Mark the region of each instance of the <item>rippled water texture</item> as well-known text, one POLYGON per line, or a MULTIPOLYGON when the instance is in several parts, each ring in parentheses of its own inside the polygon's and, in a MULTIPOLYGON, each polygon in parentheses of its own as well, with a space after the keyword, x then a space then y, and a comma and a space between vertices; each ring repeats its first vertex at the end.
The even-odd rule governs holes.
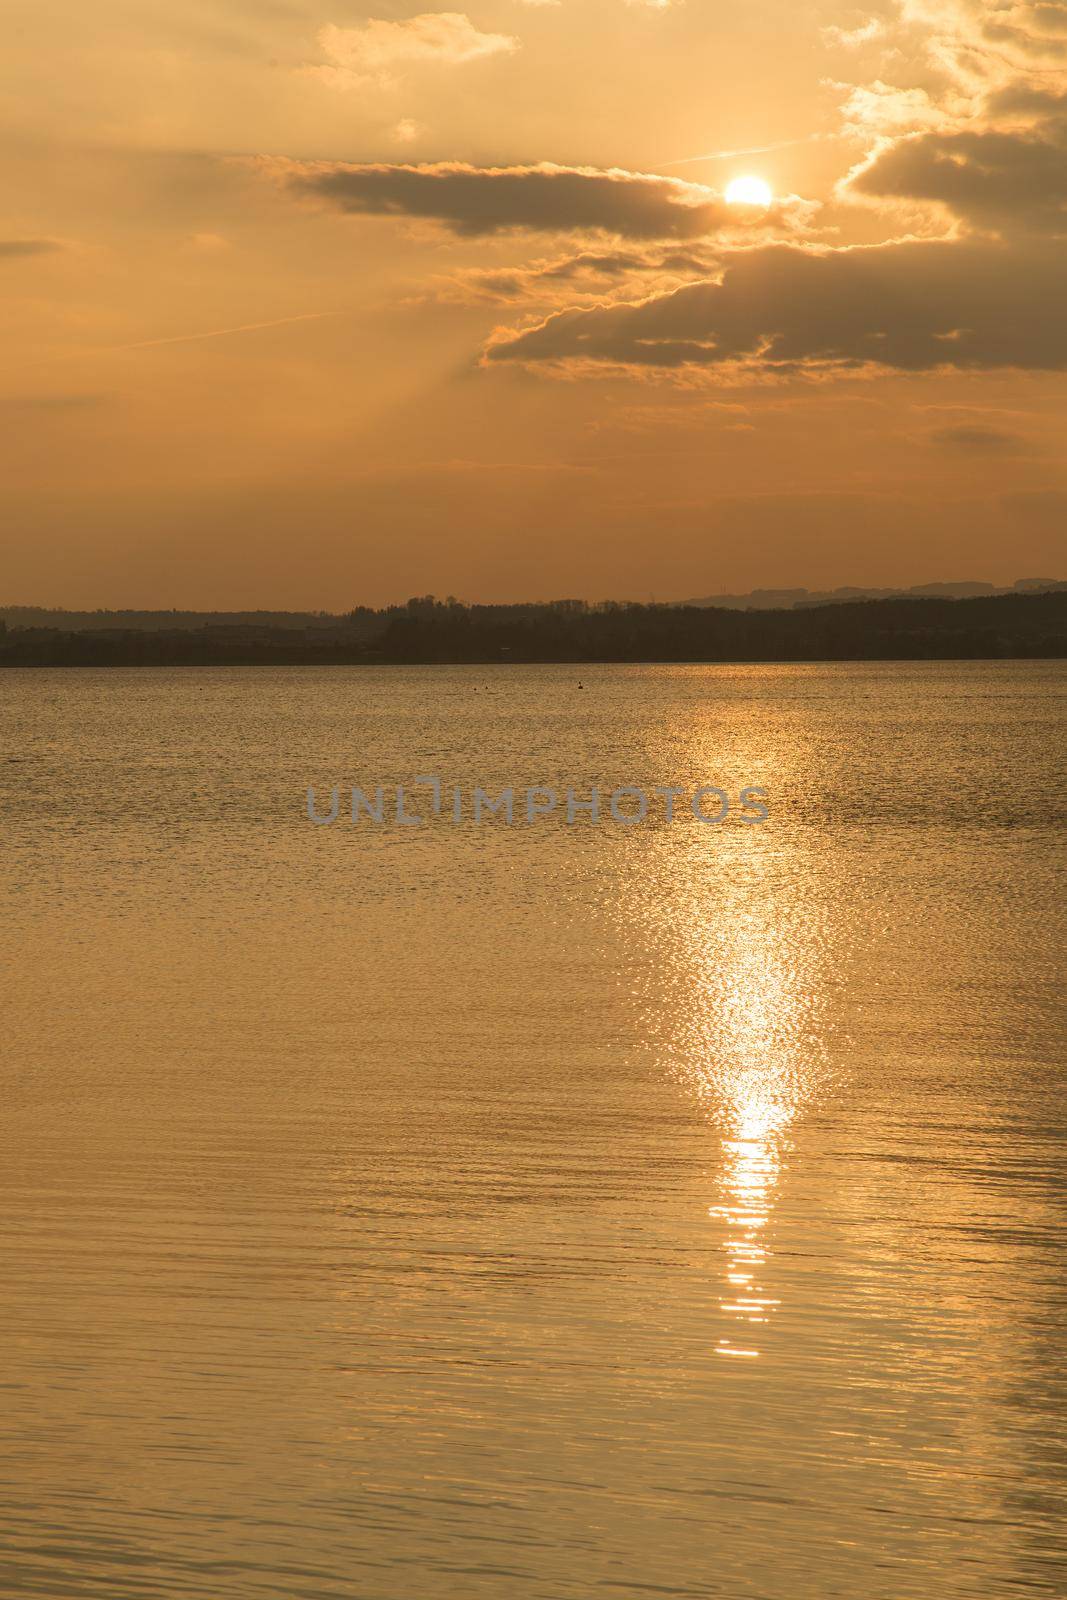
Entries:
POLYGON ((12 672, 0 675, 3 1020, 3 1596, 279 1600, 561 1600, 722 1595, 730 1600, 953 1600, 1067 1594, 1062 1433, 1065 1365, 1064 768, 1067 667, 1053 662, 793 667, 600 667, 521 668, 12 672), (588 821, 311 825, 305 789, 398 783, 426 772, 461 785, 763 784, 770 798, 765 825, 588 821))

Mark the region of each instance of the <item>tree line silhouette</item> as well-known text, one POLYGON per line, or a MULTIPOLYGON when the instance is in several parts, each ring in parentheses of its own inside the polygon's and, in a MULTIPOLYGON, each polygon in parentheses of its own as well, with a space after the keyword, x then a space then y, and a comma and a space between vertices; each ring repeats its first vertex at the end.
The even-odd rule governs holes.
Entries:
POLYGON ((427 595, 381 610, 360 607, 342 616, 308 615, 300 626, 264 620, 205 621, 198 626, 108 626, 102 617, 90 628, 0 625, 0 667, 200 666, 549 663, 682 662, 1067 658, 1067 589, 959 599, 898 597, 776 610, 572 600, 508 605, 471 605, 427 595))

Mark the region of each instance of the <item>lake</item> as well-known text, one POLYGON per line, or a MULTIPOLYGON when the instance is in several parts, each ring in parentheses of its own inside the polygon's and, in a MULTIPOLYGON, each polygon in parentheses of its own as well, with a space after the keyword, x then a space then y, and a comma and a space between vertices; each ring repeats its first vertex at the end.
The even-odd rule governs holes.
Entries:
POLYGON ((1067 662, 904 664, 12 671, 0 674, 0 957, 4 970, 2 1548, 4 1596, 269 1600, 568 1600, 722 1596, 732 1600, 981 1600, 1067 1593, 1065 1028, 1067 662), (641 822, 469 814, 473 788, 546 786, 588 797, 591 785, 684 789, 670 823, 659 802, 641 822), (686 797, 701 786, 765 788, 767 821, 702 823, 686 797), (405 784, 422 825, 350 820, 349 792, 405 784), (339 785, 337 822, 308 821, 308 785, 324 810, 339 785), (441 778, 442 814, 415 778, 441 778))

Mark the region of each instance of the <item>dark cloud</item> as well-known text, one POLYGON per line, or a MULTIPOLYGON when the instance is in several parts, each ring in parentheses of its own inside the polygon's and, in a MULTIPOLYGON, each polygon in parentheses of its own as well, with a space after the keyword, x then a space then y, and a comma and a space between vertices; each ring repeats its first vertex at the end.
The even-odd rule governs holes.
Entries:
MULTIPOLYGON (((982 34, 985 39, 995 44, 1007 45, 1032 56, 1062 58, 1067 52, 1064 43, 1045 32, 1034 33, 1029 26, 1016 26, 991 21, 983 25, 982 34)), ((1031 19, 1027 17, 1026 21, 1030 23, 1031 19)))
MULTIPOLYGON (((999 52, 984 61, 981 46, 985 42, 1008 47, 1008 51, 1053 63, 1062 60, 1065 52, 1063 36, 1067 31, 1067 6, 1057 0, 977 0, 968 0, 974 29, 971 39, 979 48, 976 63, 978 70, 995 74, 1001 67, 1003 59, 999 52)), ((959 12, 953 19, 950 12, 949 35, 959 26, 959 12)))
MULTIPOLYGON (((498 333, 486 351, 487 359, 556 363, 573 368, 601 364, 639 368, 742 368, 782 373, 881 368, 908 372, 1005 368, 1067 370, 1067 321, 1062 314, 1067 224, 1067 123, 1060 90, 1022 80, 1002 86, 996 97, 1003 115, 1023 115, 1031 126, 930 129, 880 142, 869 161, 853 174, 846 191, 874 200, 939 201, 960 220, 957 237, 899 240, 867 247, 812 248, 795 243, 765 244, 724 254, 721 273, 678 286, 659 283, 656 292, 640 299, 636 281, 626 303, 571 305, 534 325, 498 333)), ((1003 451, 1020 446, 1017 437, 970 424, 942 430, 933 440, 947 448, 1003 451)))
POLYGON ((779 371, 880 367, 905 371, 1012 367, 1053 370, 1067 369, 1067 322, 1063 317, 1063 255, 1049 243, 1035 244, 1026 254, 997 242, 936 240, 817 252, 797 246, 773 245, 732 255, 720 281, 695 283, 638 303, 561 311, 529 329, 501 333, 486 351, 488 360, 612 364, 647 367, 721 366, 737 363, 779 371))
POLYGON ((930 436, 932 443, 967 453, 981 454, 992 453, 1000 454, 1019 453, 1025 449, 1026 441, 1017 433, 981 424, 960 424, 935 430, 930 436))
POLYGON ((992 116, 1025 114, 1032 117, 1053 116, 1067 117, 1067 92, 1060 93, 1023 80, 1018 80, 989 95, 985 103, 986 111, 992 116))
MULTIPOLYGON (((956 220, 949 237, 898 239, 863 247, 799 242, 812 214, 794 198, 748 220, 748 235, 738 236, 742 218, 713 189, 654 174, 544 164, 483 169, 462 163, 404 165, 282 161, 264 163, 290 188, 345 212, 429 219, 465 238, 526 231, 586 235, 562 258, 457 272, 444 294, 528 306, 526 325, 497 331, 484 354, 489 362, 519 361, 568 367, 682 368, 786 374, 883 369, 907 372, 1009 368, 1067 371, 1067 326, 1062 311, 1067 221, 1067 94, 1062 76, 1018 55, 979 47, 984 24, 1038 39, 1052 61, 1067 8, 1051 0, 1003 4, 992 17, 976 0, 944 6, 944 35, 935 41, 954 91, 943 96, 877 83, 866 93, 874 109, 857 120, 883 135, 840 191, 845 199, 943 206, 956 220)), ((1026 447, 1017 435, 981 424, 961 424, 932 433, 930 443, 954 451, 1008 451, 1026 447)))
POLYGON ((1059 234, 1067 232, 1067 120, 1049 117, 1038 132, 1004 132, 993 129, 944 133, 925 133, 901 139, 885 147, 849 181, 850 190, 873 197, 939 201, 970 223, 1009 232, 1021 229, 1059 234))
MULTIPOLYGON (((694 241, 719 231, 744 225, 745 215, 735 207, 728 207, 715 191, 673 178, 614 170, 540 165, 482 169, 460 163, 413 165, 314 163, 274 160, 263 164, 301 194, 323 200, 351 213, 413 217, 438 221, 460 236, 474 237, 515 230, 554 232, 590 231, 633 239, 694 241)), ((780 224, 792 214, 790 202, 752 215, 752 221, 780 224)))
POLYGON ((602 294, 606 285, 618 280, 658 280, 661 288, 689 278, 707 276, 715 265, 715 258, 694 248, 660 249, 620 248, 602 251, 582 251, 554 260, 537 260, 526 266, 463 269, 451 275, 437 292, 437 298, 452 301, 505 303, 522 301, 544 304, 580 294, 602 294))
POLYGON ((1026 9, 1034 27, 1052 33, 1067 32, 1067 6, 1060 0, 1040 0, 1026 9))
POLYGON ((57 252, 63 248, 58 241, 45 238, 27 238, 25 239, 0 239, 0 259, 16 259, 57 252))

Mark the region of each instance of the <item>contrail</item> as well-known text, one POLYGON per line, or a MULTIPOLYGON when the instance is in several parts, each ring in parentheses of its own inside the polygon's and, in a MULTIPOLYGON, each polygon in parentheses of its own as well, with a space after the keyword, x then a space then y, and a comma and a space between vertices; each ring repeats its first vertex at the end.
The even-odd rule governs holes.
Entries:
POLYGON ((663 167, 690 164, 704 161, 728 159, 773 152, 779 150, 838 136, 815 133, 804 137, 781 141, 763 146, 712 152, 701 155, 658 164, 663 167))
POLYGON ((288 324, 340 315, 340 311, 302 314, 273 320, 203 332, 143 341, 110 347, 115 350, 136 350, 187 342, 192 342, 248 332, 270 329, 288 324))

